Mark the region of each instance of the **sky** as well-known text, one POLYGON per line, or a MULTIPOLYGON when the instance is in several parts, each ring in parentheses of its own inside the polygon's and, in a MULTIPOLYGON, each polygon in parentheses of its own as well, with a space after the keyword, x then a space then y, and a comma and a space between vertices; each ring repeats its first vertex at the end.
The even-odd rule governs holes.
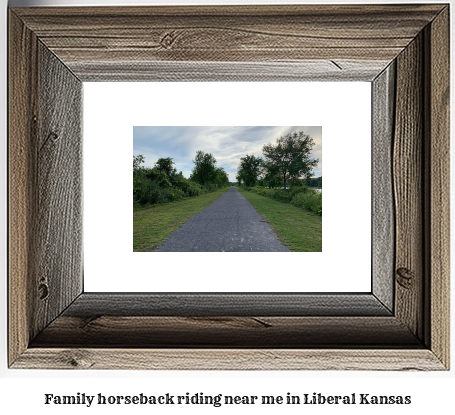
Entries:
POLYGON ((235 181, 240 158, 248 154, 262 157, 262 147, 266 144, 271 143, 275 144, 277 139, 289 133, 301 131, 311 136, 315 142, 312 157, 319 159, 318 165, 313 171, 315 177, 322 176, 322 127, 318 126, 228 126, 224 127, 210 126, 134 126, 133 130, 133 155, 143 155, 145 159, 144 167, 153 167, 158 158, 164 158, 171 157, 175 163, 175 167, 178 172, 182 171, 184 176, 189 178, 194 165, 193 161, 198 150, 213 154, 217 162, 217 167, 223 167, 228 174, 231 182, 235 181))

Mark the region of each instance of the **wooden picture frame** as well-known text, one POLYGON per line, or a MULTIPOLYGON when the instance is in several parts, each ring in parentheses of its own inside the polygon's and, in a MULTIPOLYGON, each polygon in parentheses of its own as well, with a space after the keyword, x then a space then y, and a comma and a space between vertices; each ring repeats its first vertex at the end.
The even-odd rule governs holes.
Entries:
POLYGON ((9 10, 9 364, 13 368, 88 369, 214 369, 447 370, 449 366, 449 4, 391 5, 205 6, 186 7, 90 7, 14 8, 9 10), (119 294, 85 293, 83 287, 82 196, 82 81, 302 81, 325 80, 367 81, 372 83, 373 170, 372 185, 372 271, 372 293, 322 294, 315 293, 273 294, 235 293, 119 294))

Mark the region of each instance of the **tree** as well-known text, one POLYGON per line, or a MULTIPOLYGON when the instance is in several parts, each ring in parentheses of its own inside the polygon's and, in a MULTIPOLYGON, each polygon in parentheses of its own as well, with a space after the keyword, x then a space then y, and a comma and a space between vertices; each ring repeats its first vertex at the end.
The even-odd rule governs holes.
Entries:
POLYGON ((167 175, 164 171, 160 171, 156 166, 152 168, 148 168, 144 169, 143 175, 146 179, 155 183, 161 188, 168 188, 172 186, 172 184, 167 175))
POLYGON ((305 184, 310 187, 322 188, 322 176, 314 178, 308 178, 305 180, 305 184))
POLYGON ((143 166, 141 165, 145 162, 145 157, 142 155, 134 156, 133 154, 133 201, 135 196, 139 191, 142 185, 143 181, 143 174, 145 170, 143 166))
POLYGON ((176 163, 174 163, 172 158, 168 157, 169 158, 159 158, 155 164, 155 166, 159 172, 164 173, 165 173, 169 180, 173 180, 174 176, 176 176, 177 172, 175 168, 172 166, 176 163))
POLYGON ((256 185, 259 176, 261 172, 262 160, 260 157, 256 157, 253 155, 247 155, 240 158, 240 162, 238 170, 237 179, 239 182, 243 182, 247 187, 250 187, 256 185))
POLYGON ((141 169, 142 168, 144 168, 140 165, 143 164, 145 160, 145 157, 142 155, 134 156, 133 154, 133 172, 134 172, 141 169))
POLYGON ((195 159, 193 162, 195 165, 192 171, 190 179, 202 185, 214 182, 216 175, 216 160, 212 154, 201 151, 197 151, 195 159))
POLYGON ((221 168, 216 168, 215 174, 215 178, 214 183, 219 187, 227 187, 229 184, 229 180, 228 175, 225 171, 224 168, 220 167, 221 168))
POLYGON ((263 177, 262 182, 264 187, 265 186, 271 188, 279 187, 282 183, 281 174, 277 166, 274 165, 268 162, 264 162, 263 165, 263 177))
POLYGON ((268 144, 263 146, 263 153, 267 164, 272 170, 275 169, 280 173, 283 183, 285 189, 288 180, 292 178, 299 178, 303 176, 307 178, 312 176, 311 170, 317 165, 319 159, 314 159, 310 158, 312 148, 314 147, 314 140, 310 136, 301 131, 292 133, 278 139, 276 145, 268 144))

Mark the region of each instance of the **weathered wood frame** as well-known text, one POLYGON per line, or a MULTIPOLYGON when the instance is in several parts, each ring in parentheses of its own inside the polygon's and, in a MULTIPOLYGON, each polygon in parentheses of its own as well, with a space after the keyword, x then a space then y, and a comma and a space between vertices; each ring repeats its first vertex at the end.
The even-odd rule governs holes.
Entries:
POLYGON ((449 368, 449 5, 246 6, 62 8, 16 8, 9 11, 9 362, 11 368, 178 369, 299 369, 444 370, 449 368), (81 125, 82 81, 287 81, 332 80, 368 81, 372 83, 373 113, 373 235, 372 292, 361 294, 172 294, 113 294, 83 292, 82 194, 82 132, 81 125))

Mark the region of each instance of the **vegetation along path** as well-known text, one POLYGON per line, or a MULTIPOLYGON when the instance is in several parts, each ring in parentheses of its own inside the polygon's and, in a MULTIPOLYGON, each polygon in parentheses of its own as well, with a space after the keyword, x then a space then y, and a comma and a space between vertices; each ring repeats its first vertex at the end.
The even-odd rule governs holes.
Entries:
POLYGON ((200 213, 190 219, 178 230, 172 233, 164 244, 158 247, 157 251, 164 252, 277 252, 289 251, 287 247, 283 246, 270 227, 245 198, 236 188, 233 187, 200 213))

